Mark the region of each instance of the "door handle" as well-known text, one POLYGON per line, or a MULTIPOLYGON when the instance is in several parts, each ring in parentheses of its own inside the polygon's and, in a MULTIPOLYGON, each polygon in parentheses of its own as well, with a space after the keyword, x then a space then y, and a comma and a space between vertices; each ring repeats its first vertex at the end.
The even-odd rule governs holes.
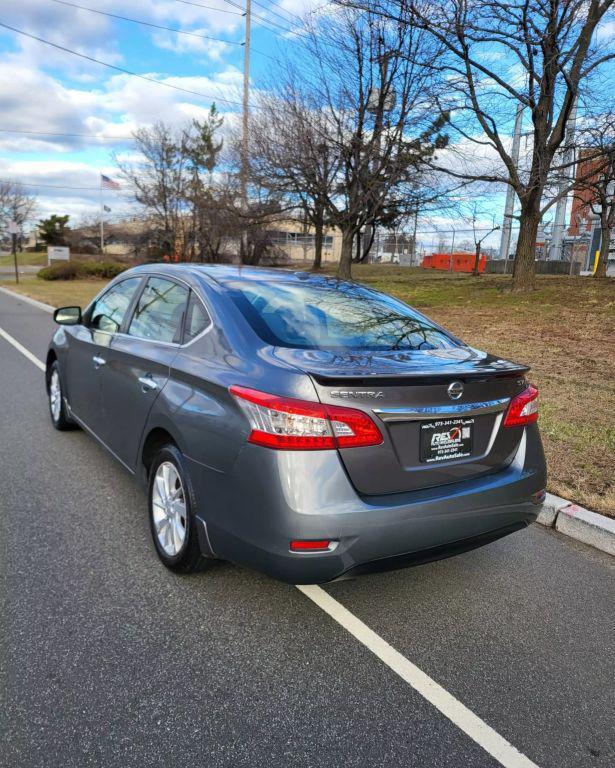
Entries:
POLYGON ((97 369, 106 364, 106 360, 103 358, 99 356, 93 356, 92 360, 94 365, 94 368, 97 369))
POLYGON ((141 385, 142 389, 144 393, 158 389, 158 385, 151 375, 146 375, 138 378, 138 380, 141 385))

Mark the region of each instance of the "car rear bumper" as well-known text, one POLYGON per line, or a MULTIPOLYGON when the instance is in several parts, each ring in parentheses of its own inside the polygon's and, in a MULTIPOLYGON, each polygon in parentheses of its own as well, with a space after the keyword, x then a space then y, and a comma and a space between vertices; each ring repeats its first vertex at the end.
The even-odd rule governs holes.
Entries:
POLYGON ((198 516, 204 520, 214 555, 253 568, 288 583, 321 583, 354 575, 408 566, 453 555, 477 547, 520 529, 535 520, 539 510, 538 493, 546 486, 546 469, 538 431, 534 425, 527 429, 517 454, 507 468, 480 478, 417 491, 376 497, 359 496, 346 475, 336 451, 284 452, 248 445, 243 449, 231 473, 214 473, 193 462, 191 473, 199 502, 198 516), (290 552, 290 540, 327 539, 338 542, 333 551, 302 553, 290 552))

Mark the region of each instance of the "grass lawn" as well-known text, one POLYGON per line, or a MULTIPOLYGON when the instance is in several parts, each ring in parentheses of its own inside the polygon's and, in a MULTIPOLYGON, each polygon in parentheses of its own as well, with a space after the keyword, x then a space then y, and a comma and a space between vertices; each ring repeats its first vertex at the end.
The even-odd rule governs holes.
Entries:
POLYGON ((2 281, 0 285, 56 307, 72 305, 86 306, 89 302, 102 288, 109 281, 102 279, 70 280, 65 281, 61 280, 48 281, 40 279, 34 276, 20 276, 19 285, 16 286, 14 282, 2 281))
MULTIPOLYGON (((30 252, 25 252, 23 253, 18 253, 17 256, 18 266, 47 266, 47 256, 46 252, 40 252, 36 253, 30 252)), ((0 256, 0 267, 10 267, 14 266, 14 256, 10 253, 2 253, 0 256)))
MULTIPOLYGON (((381 265, 353 267, 355 279, 399 297, 446 327, 471 345, 531 366, 530 378, 541 391, 540 424, 549 466, 549 490, 592 509, 615 517, 615 279, 595 280, 591 278, 538 277, 536 291, 525 296, 507 292, 511 279, 505 276, 468 276, 381 265)), ((26 277, 21 286, 21 292, 56 306, 74 303, 85 305, 105 282, 99 280, 52 282, 26 277)))

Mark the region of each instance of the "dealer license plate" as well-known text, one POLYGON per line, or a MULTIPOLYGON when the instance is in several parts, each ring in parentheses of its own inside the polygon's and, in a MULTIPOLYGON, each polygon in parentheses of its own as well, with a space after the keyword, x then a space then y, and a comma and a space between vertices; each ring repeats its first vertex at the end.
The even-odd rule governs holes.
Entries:
POLYGON ((421 423, 420 436, 420 461, 426 463, 433 463, 461 459, 471 456, 474 418, 460 419, 446 419, 430 422, 421 423))

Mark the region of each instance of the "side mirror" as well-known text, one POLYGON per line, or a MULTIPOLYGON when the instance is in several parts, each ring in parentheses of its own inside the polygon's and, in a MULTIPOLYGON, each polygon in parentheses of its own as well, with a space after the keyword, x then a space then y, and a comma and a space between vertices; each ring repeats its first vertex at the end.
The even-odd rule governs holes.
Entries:
POLYGON ((55 322, 61 325, 76 325, 81 323, 82 317, 81 308, 77 306, 69 306, 56 309, 53 316, 55 322))

